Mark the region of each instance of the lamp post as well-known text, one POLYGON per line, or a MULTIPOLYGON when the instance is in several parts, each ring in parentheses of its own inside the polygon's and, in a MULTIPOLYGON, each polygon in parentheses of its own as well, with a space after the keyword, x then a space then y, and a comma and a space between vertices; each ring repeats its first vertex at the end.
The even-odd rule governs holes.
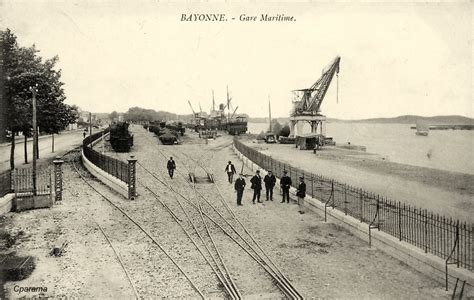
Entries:
POLYGON ((30 91, 32 92, 32 98, 33 118, 32 122, 33 132, 33 158, 32 175, 33 191, 33 195, 35 196, 37 192, 36 185, 36 157, 37 157, 35 152, 37 148, 37 126, 36 105, 36 95, 38 90, 37 87, 37 83, 34 87, 30 87, 30 91))

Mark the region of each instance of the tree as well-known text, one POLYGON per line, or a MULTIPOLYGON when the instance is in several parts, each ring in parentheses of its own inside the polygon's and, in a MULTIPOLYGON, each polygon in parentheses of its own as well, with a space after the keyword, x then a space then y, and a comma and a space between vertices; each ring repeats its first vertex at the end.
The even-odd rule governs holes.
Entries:
MULTIPOLYGON (((37 112, 38 126, 43 133, 54 134, 64 129, 69 124, 76 120, 72 118, 76 113, 72 107, 64 103, 65 96, 61 79, 61 70, 56 70, 57 56, 43 61, 34 45, 30 47, 19 47, 16 36, 8 29, 0 32, 3 36, 4 44, 2 48, 3 53, 6 80, 5 85, 5 94, 8 104, 8 115, 9 117, 7 129, 11 131, 13 137, 20 131, 28 132, 28 127, 32 130, 38 130, 38 128, 32 129, 32 97, 29 87, 36 86, 38 91, 37 96, 37 112)), ((14 155, 15 141, 12 137, 12 144, 10 162, 10 167, 14 169, 14 155)), ((39 156, 38 149, 34 150, 34 155, 39 156)))
POLYGON ((114 112, 110 113, 108 117, 109 117, 110 121, 112 121, 112 122, 118 118, 118 113, 116 111, 112 111, 114 112))
POLYGON ((272 133, 278 137, 279 136, 282 129, 282 125, 276 120, 272 122, 272 133))
POLYGON ((279 137, 280 136, 288 137, 290 133, 290 128, 287 122, 280 131, 279 137))
POLYGON ((263 132, 265 131, 261 131, 257 136, 257 138, 255 139, 260 140, 264 140, 266 136, 267 135, 263 132))

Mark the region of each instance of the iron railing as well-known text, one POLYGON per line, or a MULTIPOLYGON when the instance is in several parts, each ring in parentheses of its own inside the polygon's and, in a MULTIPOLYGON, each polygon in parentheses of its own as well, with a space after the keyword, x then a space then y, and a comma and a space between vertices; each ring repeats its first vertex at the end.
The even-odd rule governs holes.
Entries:
POLYGON ((129 179, 129 170, 128 163, 119 160, 108 156, 94 150, 92 144, 101 137, 109 132, 109 127, 103 131, 99 132, 87 137, 83 140, 83 150, 84 154, 88 160, 101 169, 111 175, 128 184, 130 180, 129 179))
POLYGON ((0 173, 0 197, 2 197, 9 193, 10 193, 13 191, 12 184, 12 174, 11 170, 7 170, 5 171, 0 173))
POLYGON ((47 195, 51 194, 52 184, 51 168, 38 168, 36 171, 36 187, 33 179, 33 168, 22 168, 18 169, 15 169, 12 175, 12 189, 14 190, 16 198, 17 197, 36 195, 47 195))
POLYGON ((457 266, 473 271, 474 267, 473 243, 474 235, 474 224, 471 224, 436 214, 420 208, 391 200, 379 195, 315 174, 294 167, 290 165, 276 160, 242 143, 238 139, 234 139, 234 145, 237 150, 253 162, 266 170, 272 170, 276 177, 281 178, 285 169, 291 178, 294 188, 299 183, 298 176, 304 176, 307 187, 308 195, 320 200, 327 207, 340 210, 345 214, 353 217, 369 225, 369 230, 376 229, 382 231, 422 249, 426 253, 430 253, 442 258, 453 260, 457 266))

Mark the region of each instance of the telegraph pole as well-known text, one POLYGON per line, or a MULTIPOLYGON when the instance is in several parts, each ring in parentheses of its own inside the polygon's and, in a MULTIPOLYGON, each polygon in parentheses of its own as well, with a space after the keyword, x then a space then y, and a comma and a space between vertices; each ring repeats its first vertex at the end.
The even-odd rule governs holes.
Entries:
POLYGON ((36 150, 38 146, 37 144, 38 142, 37 137, 37 120, 36 101, 37 85, 33 87, 30 87, 30 91, 32 92, 32 98, 33 118, 32 122, 33 132, 33 160, 32 165, 33 163, 32 170, 33 192, 34 197, 37 193, 36 180, 37 182, 36 173, 37 166, 36 161, 37 159, 36 150))
POLYGON ((272 132, 272 123, 271 112, 270 97, 268 94, 269 113, 269 131, 272 132))
POLYGON ((228 85, 227 88, 227 104, 228 114, 227 119, 229 122, 230 116, 230 103, 229 94, 228 85))
POLYGON ((92 115, 90 111, 89 113, 89 134, 91 137, 92 133, 92 115))

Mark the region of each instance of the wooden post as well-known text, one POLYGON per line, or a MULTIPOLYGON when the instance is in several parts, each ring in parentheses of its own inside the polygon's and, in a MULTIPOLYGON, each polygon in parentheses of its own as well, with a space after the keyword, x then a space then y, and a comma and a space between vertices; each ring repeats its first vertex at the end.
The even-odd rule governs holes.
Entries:
POLYGON ((33 191, 33 195, 36 195, 37 191, 36 184, 36 173, 37 163, 36 161, 38 156, 36 152, 37 150, 37 145, 38 141, 37 138, 38 134, 37 130, 36 101, 37 86, 33 87, 30 87, 30 91, 32 92, 32 97, 33 119, 32 123, 33 131, 33 162, 32 171, 33 191))

